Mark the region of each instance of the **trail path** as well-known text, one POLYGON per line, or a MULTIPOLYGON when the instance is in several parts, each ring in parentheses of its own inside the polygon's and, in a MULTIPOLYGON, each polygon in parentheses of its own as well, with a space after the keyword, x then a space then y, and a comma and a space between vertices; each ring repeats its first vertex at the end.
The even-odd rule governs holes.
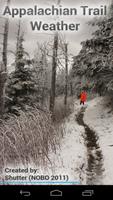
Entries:
POLYGON ((103 157, 102 152, 99 146, 98 139, 98 137, 95 132, 88 127, 89 126, 85 124, 83 119, 86 107, 82 107, 76 118, 77 121, 79 125, 83 126, 85 130, 85 135, 84 135, 86 147, 87 147, 87 161, 86 178, 86 183, 89 185, 98 184, 102 184, 103 174, 103 157))
POLYGON ((56 154, 52 156, 52 163, 54 163, 54 173, 68 174, 70 178, 70 181, 77 181, 81 184, 86 185, 84 184, 91 185, 104 185, 113 183, 112 177, 113 173, 113 133, 113 112, 109 103, 108 99, 98 97, 88 102, 86 106, 80 106, 79 101, 75 101, 73 112, 65 121, 63 125, 65 132, 63 137, 60 142, 60 150, 58 147, 56 154))

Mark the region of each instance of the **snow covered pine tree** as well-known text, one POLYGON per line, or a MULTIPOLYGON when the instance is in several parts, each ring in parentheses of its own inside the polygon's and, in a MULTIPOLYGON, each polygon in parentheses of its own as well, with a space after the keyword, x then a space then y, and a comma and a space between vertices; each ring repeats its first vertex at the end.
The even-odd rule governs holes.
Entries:
POLYGON ((18 48, 16 54, 16 64, 15 71, 10 74, 9 79, 7 85, 7 94, 9 98, 6 104, 8 111, 13 113, 18 114, 18 111, 22 109, 22 110, 24 109, 26 110, 28 106, 33 105, 33 95, 35 91, 34 85, 34 81, 32 75, 32 70, 26 65, 26 61, 24 58, 24 52, 23 43, 24 39, 22 34, 19 38, 18 44, 18 48))

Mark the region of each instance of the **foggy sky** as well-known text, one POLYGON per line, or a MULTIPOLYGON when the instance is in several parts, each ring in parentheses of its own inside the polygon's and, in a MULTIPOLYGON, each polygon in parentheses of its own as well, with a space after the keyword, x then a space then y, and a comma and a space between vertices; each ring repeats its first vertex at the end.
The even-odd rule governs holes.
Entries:
MULTIPOLYGON (((73 53, 71 54, 76 55, 80 52, 81 47, 80 43, 83 41, 92 37, 92 33, 94 32, 94 28, 90 26, 87 25, 87 22, 93 18, 91 17, 84 17, 73 19, 73 22, 71 20, 69 16, 69 18, 62 19, 67 22, 75 23, 77 22, 81 23, 81 26, 80 31, 76 32, 66 32, 62 34, 65 34, 66 39, 69 44, 69 53, 73 53)), ((25 33, 25 39, 24 46, 26 51, 30 54, 31 58, 32 58, 37 45, 36 46, 37 41, 41 43, 42 43, 54 36, 46 34, 44 34, 36 32, 30 31, 29 27, 28 26, 28 19, 22 19, 22 29, 25 33)), ((99 0, 101 1, 95 0, 62 0, 60 4, 67 7, 67 6, 71 7, 71 6, 75 7, 83 5, 86 5, 90 6, 97 7, 101 5, 106 5, 110 4, 111 0, 99 0)), ((40 7, 43 5, 47 7, 53 5, 54 5, 57 0, 11 0, 11 4, 14 8, 16 6, 25 7, 29 5, 29 6, 34 7, 32 6, 37 5, 40 7)), ((17 27, 18 19, 14 20, 15 19, 10 19, 10 25, 9 36, 8 49, 11 50, 15 51, 15 45, 16 39, 17 27)), ((4 0, 0 0, 0 15, 2 11, 2 10, 4 7, 6 5, 4 0)), ((0 32, 2 32, 2 27, 3 21, 4 20, 0 19, 0 32)), ((13 57, 13 55, 10 55, 9 59, 9 63, 10 63, 13 57)), ((0 41, 2 41, 2 36, 0 36, 0 41)), ((48 20, 50 20, 49 17, 48 20)))

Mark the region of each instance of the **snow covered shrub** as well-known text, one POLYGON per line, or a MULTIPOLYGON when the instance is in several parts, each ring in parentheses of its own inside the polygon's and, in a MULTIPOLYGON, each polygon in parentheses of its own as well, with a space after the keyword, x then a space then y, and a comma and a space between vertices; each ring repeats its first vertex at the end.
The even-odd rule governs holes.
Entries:
POLYGON ((12 72, 9 77, 8 80, 6 87, 7 96, 10 97, 7 99, 6 106, 8 110, 8 111, 13 113, 16 114, 16 111, 23 109, 25 110, 26 106, 27 105, 32 106, 34 102, 36 102, 35 96, 34 95, 35 91, 34 82, 32 79, 32 72, 31 70, 27 68, 23 68, 23 69, 12 72))

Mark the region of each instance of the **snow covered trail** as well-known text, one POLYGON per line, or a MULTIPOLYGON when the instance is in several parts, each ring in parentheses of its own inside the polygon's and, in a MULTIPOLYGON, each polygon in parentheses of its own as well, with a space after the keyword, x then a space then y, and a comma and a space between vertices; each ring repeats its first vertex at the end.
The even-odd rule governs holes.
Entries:
MULTIPOLYGON (((52 149, 49 153, 48 158, 45 163, 40 166, 34 166, 34 163, 30 163, 30 167, 34 168, 38 168, 38 174, 43 175, 47 175, 59 177, 63 177, 68 175, 69 179, 67 181, 63 179, 58 180, 58 184, 88 185, 113 185, 113 125, 113 113, 112 102, 109 98, 103 97, 98 97, 86 103, 86 106, 80 106, 79 100, 75 100, 74 108, 73 109, 73 113, 67 117, 63 123, 61 124, 59 128, 64 131, 63 137, 58 140, 59 145, 57 147, 54 153, 52 149)), ((53 183, 47 183, 50 184, 55 184, 53 183)))
POLYGON ((103 173, 103 177, 102 182, 103 185, 113 185, 113 116, 112 99, 109 98, 111 97, 98 97, 88 102, 88 105, 86 110, 84 114, 84 121, 90 128, 90 129, 95 131, 98 137, 98 142, 100 147, 102 151, 103 157, 103 166, 105 170, 103 173))
POLYGON ((85 141, 87 149, 87 171, 86 169, 87 185, 89 185, 102 184, 103 174, 103 157, 102 152, 99 146, 98 142, 98 138, 95 132, 96 131, 91 130, 84 122, 83 117, 84 119, 84 115, 86 108, 87 107, 83 107, 79 113, 78 112, 77 120, 78 124, 84 126, 85 132, 84 137, 85 135, 85 141))
MULTIPOLYGON (((49 156, 52 164, 51 169, 53 174, 67 174, 69 177, 69 181, 73 182, 76 181, 80 184, 95 185, 104 185, 113 184, 112 176, 113 178, 113 111, 111 111, 111 106, 108 106, 109 102, 104 98, 98 97, 88 102, 86 106, 80 106, 78 101, 75 101, 75 104, 73 112, 65 121, 62 125, 63 125, 65 132, 63 137, 60 142, 60 148, 58 148, 56 154, 50 153, 49 156)), ((51 174, 50 166, 47 167, 51 174)))
POLYGON ((86 159, 87 161, 87 151, 86 147, 84 143, 84 136, 83 138, 84 132, 84 127, 79 125, 76 120, 76 116, 80 109, 80 106, 78 100, 75 104, 73 112, 65 121, 62 125, 64 129, 64 137, 61 139, 60 144, 60 148, 58 148, 56 154, 50 154, 50 156, 49 156, 52 163, 53 174, 67 174, 69 177, 69 181, 74 183, 75 182, 77 182, 77 184, 86 184, 86 175, 85 171, 86 171, 87 164, 86 159))

